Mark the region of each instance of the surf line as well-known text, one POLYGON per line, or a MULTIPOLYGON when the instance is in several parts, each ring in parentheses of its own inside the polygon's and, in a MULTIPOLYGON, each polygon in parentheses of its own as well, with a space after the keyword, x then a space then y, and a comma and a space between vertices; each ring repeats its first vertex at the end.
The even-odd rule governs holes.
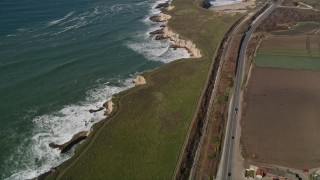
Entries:
POLYGON ((155 36, 155 40, 159 40, 168 39, 173 43, 169 46, 175 50, 178 48, 185 48, 188 52, 191 58, 201 58, 202 56, 201 52, 192 41, 188 40, 185 40, 179 37, 181 36, 169 29, 168 24, 169 19, 171 19, 170 15, 165 13, 174 9, 174 5, 171 5, 171 1, 165 1, 167 2, 157 4, 154 8, 159 10, 161 11, 160 15, 154 15, 149 18, 150 21, 154 22, 161 23, 160 28, 160 29, 153 31, 149 33, 150 35, 155 36))

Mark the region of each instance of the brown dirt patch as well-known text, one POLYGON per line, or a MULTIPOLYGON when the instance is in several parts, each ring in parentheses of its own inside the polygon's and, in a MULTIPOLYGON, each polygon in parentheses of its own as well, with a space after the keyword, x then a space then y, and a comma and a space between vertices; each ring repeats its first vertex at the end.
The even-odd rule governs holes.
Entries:
POLYGON ((320 166, 320 143, 319 139, 320 135, 320 84, 319 82, 320 72, 315 71, 295 70, 291 70, 271 68, 253 68, 251 76, 248 86, 245 91, 244 96, 244 106, 243 115, 241 120, 242 130, 242 142, 245 148, 245 155, 247 159, 262 163, 275 164, 288 167, 301 169, 304 168, 311 168, 320 166))
POLYGON ((276 36, 270 36, 264 40, 261 44, 262 47, 267 48, 280 49, 280 50, 284 48, 287 49, 291 49, 304 50, 310 51, 310 49, 318 49, 319 47, 319 40, 320 36, 316 35, 305 35, 287 36, 283 36, 280 35, 276 36))

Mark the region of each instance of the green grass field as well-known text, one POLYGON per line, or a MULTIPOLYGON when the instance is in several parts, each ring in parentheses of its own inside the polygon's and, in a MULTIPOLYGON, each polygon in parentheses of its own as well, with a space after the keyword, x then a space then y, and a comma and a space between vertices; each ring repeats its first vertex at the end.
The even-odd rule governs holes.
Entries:
POLYGON ((302 35, 290 36, 274 35, 268 37, 261 43, 256 56, 255 65, 259 67, 269 67, 282 68, 297 69, 301 69, 320 70, 320 48, 319 50, 320 36, 318 35, 302 35))
POLYGON ((298 69, 305 69, 316 70, 320 70, 320 56, 318 57, 297 56, 283 55, 263 54, 262 54, 258 54, 255 61, 255 65, 259 67, 270 67, 279 68, 298 69))
POLYGON ((129 179, 171 179, 173 174, 195 110, 216 48, 224 33, 241 16, 216 16, 210 11, 200 8, 194 0, 174 0, 173 4, 176 8, 170 13, 173 17, 169 24, 173 30, 190 39, 200 48, 204 57, 200 59, 188 59, 175 61, 153 71, 145 73, 148 84, 143 86, 133 88, 117 95, 115 99, 115 111, 111 117, 95 126, 95 131, 76 150, 76 155, 70 160, 66 162, 47 178, 48 179, 129 179))

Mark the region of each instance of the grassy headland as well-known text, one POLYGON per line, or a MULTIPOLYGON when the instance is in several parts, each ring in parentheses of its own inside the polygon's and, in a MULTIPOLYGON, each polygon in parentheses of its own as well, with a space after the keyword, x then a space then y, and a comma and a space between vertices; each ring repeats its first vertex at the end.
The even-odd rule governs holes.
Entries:
POLYGON ((47 178, 52 179, 58 178, 67 179, 109 179, 170 179, 173 174, 195 110, 197 106, 202 89, 205 83, 210 65, 216 48, 225 31, 240 17, 236 16, 217 16, 212 12, 202 8, 193 0, 173 0, 175 8, 169 12, 172 17, 169 23, 170 28, 180 34, 182 38, 192 40, 201 51, 203 57, 199 59, 189 59, 179 60, 165 65, 150 72, 144 73, 148 84, 130 89, 117 95, 115 99, 115 112, 105 120, 95 125, 94 131, 87 140, 78 147, 75 156, 61 166, 47 178))

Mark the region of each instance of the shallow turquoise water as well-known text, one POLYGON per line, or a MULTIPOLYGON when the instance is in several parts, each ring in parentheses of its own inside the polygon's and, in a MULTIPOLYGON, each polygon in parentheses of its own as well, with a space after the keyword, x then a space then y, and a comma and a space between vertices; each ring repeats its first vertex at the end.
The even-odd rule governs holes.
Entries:
POLYGON ((99 106, 114 94, 132 86, 129 79, 135 74, 150 69, 179 58, 188 56, 185 50, 174 51, 168 48, 169 42, 165 41, 155 41, 147 34, 161 25, 149 22, 148 15, 160 13, 152 9, 157 0, 50 0, 46 1, 38 0, 1 0, 0 6, 0 137, 0 179, 19 179, 32 178, 45 172, 69 158, 73 153, 62 155, 56 150, 52 149, 47 145, 51 142, 64 143, 77 132, 89 129, 91 125, 103 118, 103 112, 91 114, 88 110, 99 106))

